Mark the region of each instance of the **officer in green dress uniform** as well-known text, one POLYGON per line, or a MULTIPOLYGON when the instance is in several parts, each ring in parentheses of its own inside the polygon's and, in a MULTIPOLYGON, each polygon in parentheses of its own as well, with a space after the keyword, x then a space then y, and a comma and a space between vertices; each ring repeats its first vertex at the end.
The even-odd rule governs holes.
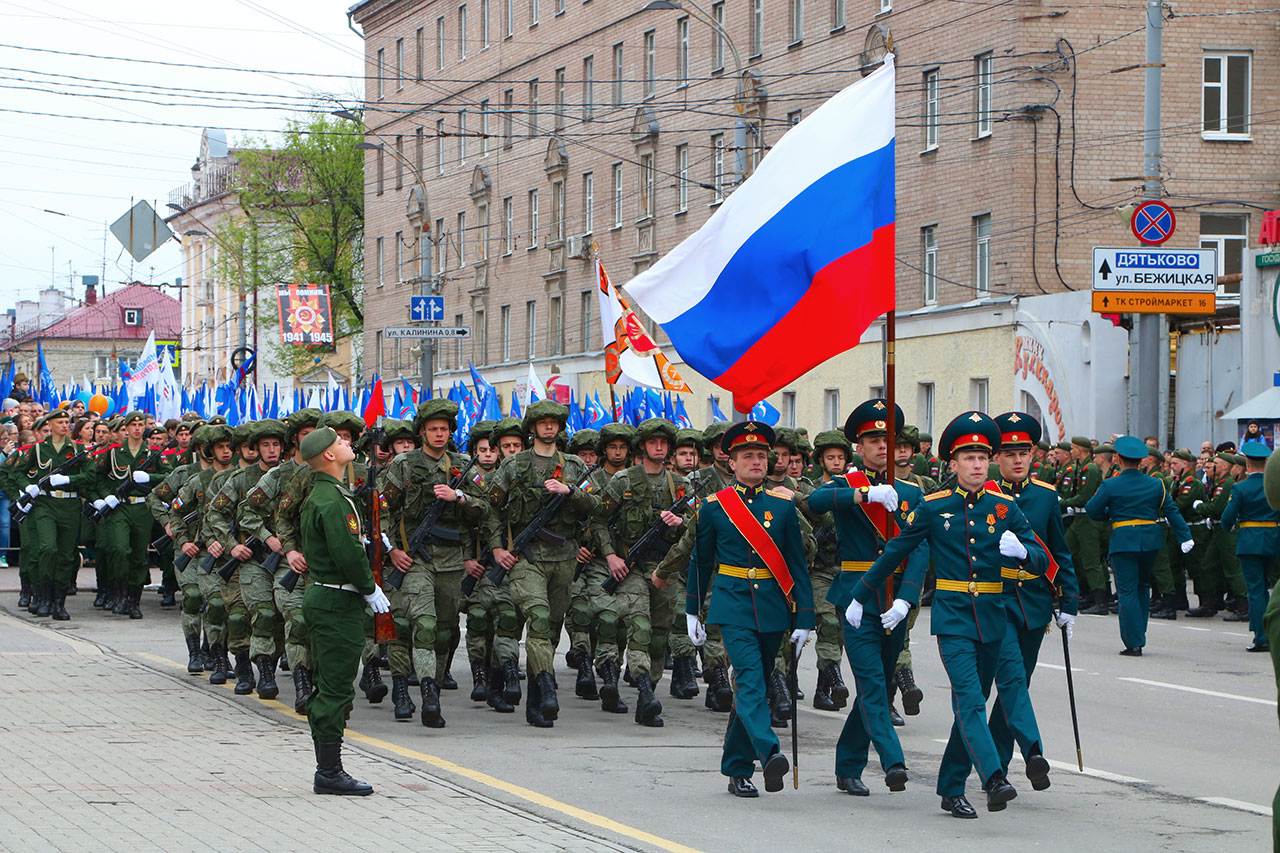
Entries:
MULTIPOLYGON (((951 737, 963 743, 968 762, 977 768, 990 811, 1002 811, 1017 792, 1008 781, 987 721, 986 700, 1012 631, 1004 591, 1003 569, 1011 568, 1039 576, 1048 568, 1048 558, 1026 518, 1012 498, 986 488, 991 452, 999 446, 1000 430, 990 417, 976 410, 960 414, 943 432, 940 451, 956 478, 956 486, 930 494, 907 514, 906 525, 898 536, 887 542, 883 553, 857 583, 845 615, 851 626, 862 624, 864 604, 918 545, 928 542, 937 578, 930 629, 937 638, 941 658, 951 684, 954 721, 951 737)), ((1031 743, 1040 743, 1035 718, 1025 687, 1018 689, 1019 679, 1010 679, 1001 703, 1013 729, 1024 732, 1031 743)), ((958 818, 975 818, 976 812, 963 793, 966 771, 954 772, 945 756, 937 784, 943 810, 958 818)), ((892 609, 880 619, 890 629, 898 610, 892 609)), ((1037 768, 1033 782, 1047 774, 1047 764, 1037 768)))
POLYGON ((1140 657, 1145 646, 1153 568, 1157 552, 1164 546, 1164 534, 1156 519, 1166 518, 1184 553, 1189 553, 1195 545, 1192 534, 1162 481, 1144 475, 1138 468, 1138 463, 1149 455, 1146 445, 1135 436, 1122 436, 1114 445, 1120 460, 1120 473, 1103 481, 1085 507, 1090 518, 1100 523, 1108 523, 1111 529, 1109 556, 1115 576, 1120 607, 1119 616, 1121 638, 1125 648, 1119 654, 1140 657))
POLYGON ((1239 570, 1236 565, 1234 533, 1221 525, 1220 520, 1235 482, 1230 472, 1234 461, 1234 454, 1220 450, 1212 459, 1212 479, 1207 488, 1207 497, 1193 503, 1193 509, 1206 520, 1209 531, 1200 562, 1200 577, 1197 589, 1200 599, 1199 606, 1188 611, 1187 616, 1194 618, 1206 618, 1216 616, 1226 605, 1224 600, 1230 576, 1239 570))
MULTIPOLYGON (((928 548, 920 548, 873 589, 874 600, 865 608, 868 617, 844 627, 843 640, 855 681, 856 696, 836 746, 835 772, 838 789, 856 797, 870 794, 861 777, 868 760, 869 747, 874 744, 890 791, 904 791, 908 776, 901 744, 891 721, 887 685, 891 683, 908 629, 907 615, 917 605, 929 561, 928 548)), ((843 614, 849 607, 856 587, 898 529, 907 525, 909 515, 922 502, 923 492, 913 483, 899 479, 886 483, 886 471, 889 463, 888 430, 892 426, 897 436, 903 432, 903 412, 895 405, 891 419, 886 399, 876 397, 857 406, 845 421, 844 437, 860 446, 866 470, 856 470, 832 478, 807 497, 812 512, 833 514, 837 536, 837 574, 826 593, 827 602, 843 614)))
POLYGON ((708 496, 700 506, 696 521, 694 550, 689 566, 685 607, 689 637, 697 647, 704 643, 707 635, 700 619, 704 600, 711 595, 706 622, 720 627, 736 680, 736 696, 723 743, 721 773, 729 778, 728 791, 739 798, 759 796, 751 780, 756 760, 761 763, 767 792, 780 791, 789 765, 773 729, 765 690, 779 646, 788 635, 799 653, 814 625, 812 591, 806 563, 798 510, 791 496, 763 488, 774 432, 768 425, 747 421, 730 426, 721 440, 722 450, 729 456, 735 480, 728 486, 708 496))
POLYGON ((1263 625, 1263 616, 1268 604, 1267 573, 1269 563, 1280 554, 1280 511, 1270 508, 1263 490, 1264 469, 1271 450, 1261 441, 1249 441, 1240 449, 1246 460, 1246 477, 1234 485, 1227 505, 1222 515, 1222 525, 1229 530, 1236 528, 1236 551, 1247 587, 1249 627, 1253 634, 1253 642, 1247 651, 1264 652, 1270 649, 1263 625))
POLYGON ((309 493, 303 503, 299 536, 310 579, 303 604, 310 635, 316 690, 308 706, 308 720, 315 747, 317 766, 312 787, 316 794, 371 795, 372 786, 348 776, 341 763, 342 734, 354 701, 354 681, 364 648, 366 604, 376 613, 388 612, 391 606, 382 590, 375 585, 362 540, 363 527, 354 493, 340 479, 354 455, 349 443, 341 439, 331 426, 313 430, 301 443, 301 455, 315 473, 309 493))

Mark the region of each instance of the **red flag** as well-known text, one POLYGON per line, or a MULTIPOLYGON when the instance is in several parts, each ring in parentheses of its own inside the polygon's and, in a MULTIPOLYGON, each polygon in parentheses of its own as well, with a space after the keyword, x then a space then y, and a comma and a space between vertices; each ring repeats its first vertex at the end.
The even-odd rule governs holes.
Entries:
POLYGON ((382 381, 379 376, 375 381, 370 397, 363 412, 363 418, 367 428, 373 428, 377 423, 378 419, 386 415, 382 381))

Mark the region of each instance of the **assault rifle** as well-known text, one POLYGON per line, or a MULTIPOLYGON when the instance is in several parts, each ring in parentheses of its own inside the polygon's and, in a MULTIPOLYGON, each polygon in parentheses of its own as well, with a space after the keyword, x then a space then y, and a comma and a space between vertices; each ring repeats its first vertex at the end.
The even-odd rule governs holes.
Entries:
MULTIPOLYGON (((660 515, 632 545, 625 557, 625 562, 629 568, 634 564, 658 543, 662 541, 660 537, 669 527, 660 515)), ((683 513, 693 498, 692 493, 686 493, 677 498, 667 511, 679 515, 683 513)), ((602 583, 602 588, 605 593, 613 595, 622 581, 611 576, 602 583)), ((665 550, 670 550, 670 543, 665 550)))
MULTIPOLYGON (((408 538, 408 552, 427 562, 431 559, 430 547, 433 540, 456 544, 460 543, 462 538, 460 531, 440 525, 439 521, 449 502, 436 498, 428 508, 421 519, 408 538)), ((477 463, 474 455, 463 470, 458 472, 448 483, 449 488, 456 490, 461 486, 470 470, 477 463)), ((384 579, 391 589, 400 589, 407 573, 394 566, 392 570, 384 579)))
MULTIPOLYGON (((41 493, 49 491, 50 486, 49 480, 53 475, 62 473, 82 461, 91 454, 92 450, 86 449, 80 451, 55 467, 35 484, 41 493)), ((22 491, 14 506, 13 515, 14 523, 20 523, 26 519, 33 509, 35 504, 35 498, 22 491)))

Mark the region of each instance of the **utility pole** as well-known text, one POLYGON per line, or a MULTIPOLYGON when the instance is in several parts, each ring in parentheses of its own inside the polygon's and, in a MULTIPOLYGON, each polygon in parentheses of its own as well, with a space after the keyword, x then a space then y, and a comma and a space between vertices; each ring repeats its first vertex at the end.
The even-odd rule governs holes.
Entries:
MULTIPOLYGON (((430 232, 424 202, 419 219, 410 216, 410 225, 418 227, 417 243, 419 250, 419 294, 428 295, 435 293, 435 283, 432 275, 433 255, 433 242, 438 236, 430 232)), ((427 337, 420 342, 420 380, 424 395, 433 393, 435 340, 427 337)))
MULTIPOLYGON (((1164 315, 1138 313, 1134 318, 1129 344, 1129 431, 1140 437, 1155 435, 1164 443, 1167 437, 1160 432, 1167 393, 1168 375, 1161 375, 1161 347, 1168 350, 1168 338, 1164 315)), ((1161 163, 1161 91, 1163 56, 1162 44, 1163 28, 1163 0, 1146 0, 1146 45, 1144 111, 1143 195, 1145 199, 1158 199, 1162 196, 1161 163)))

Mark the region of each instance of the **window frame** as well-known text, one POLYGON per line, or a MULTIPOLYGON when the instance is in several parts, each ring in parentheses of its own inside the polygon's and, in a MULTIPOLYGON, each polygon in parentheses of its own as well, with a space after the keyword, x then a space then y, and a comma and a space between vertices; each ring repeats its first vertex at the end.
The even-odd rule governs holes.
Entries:
POLYGON ((994 52, 988 51, 974 57, 974 83, 975 87, 974 104, 975 139, 989 138, 993 134, 994 52))
POLYGON ((439 15, 436 20, 436 41, 437 71, 445 70, 446 64, 447 38, 445 15, 439 15))
POLYGON ((594 229, 594 171, 587 171, 582 174, 583 231, 583 235, 588 236, 592 234, 594 229))
POLYGON ((583 97, 582 102, 583 122, 590 122, 594 116, 594 54, 583 57, 583 97))
POLYGON ((617 42, 612 49, 612 105, 616 108, 622 108, 624 101, 625 61, 624 42, 617 42))
POLYGON ((676 215, 687 213, 689 206, 689 151, 687 142, 676 146, 677 199, 677 208, 676 215))
POLYGON ((642 98, 647 101, 656 97, 656 65, 657 59, 656 30, 651 29, 643 32, 643 83, 642 98))
POLYGON ((1252 85, 1254 76, 1252 66, 1253 52, 1244 50, 1211 50, 1202 55, 1201 96, 1201 138, 1207 141, 1252 141, 1252 85), (1244 102, 1243 131, 1230 131, 1230 67, 1232 59, 1245 59, 1247 77, 1244 84, 1244 102), (1218 88, 1218 130, 1207 130, 1205 126, 1207 117, 1205 108, 1210 87, 1218 88), (1219 61, 1220 75, 1218 82, 1210 84, 1207 78, 1208 64, 1212 60, 1219 61))
POLYGON ((677 65, 677 89, 686 88, 689 84, 690 61, 689 46, 689 17, 685 16, 678 19, 676 23, 677 65))
POLYGON ((937 223, 921 226, 921 266, 923 303, 928 306, 938 304, 938 262, 937 223))
POLYGON ((975 215, 972 219, 974 276, 974 297, 990 296, 991 292, 992 261, 991 257, 992 243, 992 214, 987 212, 975 215))
POLYGON ((466 40, 468 19, 468 11, 466 2, 458 5, 458 26, 457 49, 459 61, 465 61, 468 57, 466 40))
POLYGON ((711 7, 711 17, 715 25, 711 27, 712 35, 712 48, 711 53, 713 74, 722 73, 725 68, 725 59, 726 45, 724 37, 725 25, 725 3, 721 0, 719 2, 713 3, 711 7))
POLYGON ((615 161, 612 165, 613 197, 613 222, 612 229, 622 228, 623 223, 625 190, 623 182, 623 164, 615 161))
POLYGON ((1248 259, 1250 216, 1244 212, 1203 210, 1200 214, 1197 230, 1197 239, 1199 248, 1216 249, 1216 275, 1219 281, 1215 290, 1219 296, 1235 297, 1240 295, 1241 282, 1230 284, 1221 283, 1221 278, 1227 274, 1226 267, 1228 243, 1240 243, 1241 274, 1248 259), (1222 231, 1205 231, 1205 220, 1207 216, 1235 219, 1241 221, 1241 229, 1239 233, 1222 231))
POLYGON ((922 72, 922 96, 924 100, 922 111, 923 123, 923 148, 921 153, 929 153, 939 149, 941 125, 940 118, 940 68, 934 67, 922 72))
POLYGON ((509 256, 513 254, 515 245, 514 214, 514 200, 512 196, 505 196, 503 200, 503 234, 504 256, 509 256))
POLYGON ((529 226, 529 243, 526 250, 531 251, 538 248, 538 230, 540 226, 540 201, 538 188, 528 190, 527 207, 529 226))

